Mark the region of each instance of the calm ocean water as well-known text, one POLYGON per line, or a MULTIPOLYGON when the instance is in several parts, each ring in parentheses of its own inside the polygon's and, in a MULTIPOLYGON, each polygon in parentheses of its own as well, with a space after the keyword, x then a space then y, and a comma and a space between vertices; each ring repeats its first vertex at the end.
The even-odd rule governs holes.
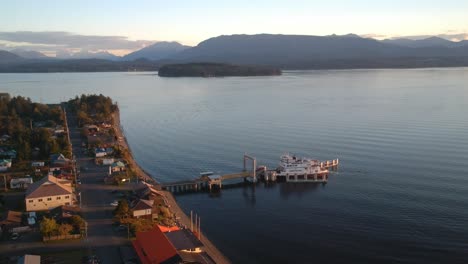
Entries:
POLYGON ((96 73, 0 74, 0 90, 47 103, 57 102, 82 93, 102 93, 116 99, 121 107, 122 123, 137 161, 162 182, 190 178, 205 170, 227 173, 242 170, 242 154, 246 152, 258 158, 259 164, 276 167, 280 155, 287 151, 303 156, 325 159, 340 158, 341 166, 326 185, 302 184, 274 184, 226 189, 217 195, 202 193, 181 195, 176 197, 185 211, 195 210, 202 218, 202 229, 234 263, 468 263, 468 68, 446 69, 321 71, 295 71, 276 77, 230 78, 185 78, 163 79, 151 73, 96 73))

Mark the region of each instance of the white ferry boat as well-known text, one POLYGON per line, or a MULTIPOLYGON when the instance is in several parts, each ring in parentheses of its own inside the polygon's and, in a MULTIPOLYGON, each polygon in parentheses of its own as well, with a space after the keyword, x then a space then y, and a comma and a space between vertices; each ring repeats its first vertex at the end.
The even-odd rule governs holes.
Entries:
POLYGON ((280 165, 277 171, 277 177, 283 177, 288 182, 320 182, 324 183, 328 181, 329 170, 322 166, 324 164, 317 160, 310 159, 304 158, 299 158, 293 155, 286 154, 281 156, 280 165))

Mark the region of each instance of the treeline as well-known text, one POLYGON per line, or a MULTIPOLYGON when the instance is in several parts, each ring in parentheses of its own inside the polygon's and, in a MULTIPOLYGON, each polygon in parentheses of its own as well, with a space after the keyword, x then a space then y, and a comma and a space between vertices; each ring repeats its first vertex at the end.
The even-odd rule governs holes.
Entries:
POLYGON ((18 160, 31 160, 34 148, 38 148, 38 151, 34 151, 36 159, 47 159, 50 153, 54 153, 61 152, 69 157, 72 154, 65 136, 61 135, 54 137, 53 132, 57 125, 63 126, 64 121, 64 117, 60 106, 51 106, 33 102, 28 98, 18 96, 12 98, 4 97, 0 98, 0 135, 7 135, 11 138, 4 144, 10 148, 16 150, 18 160))
POLYGON ((155 71, 159 68, 159 63, 142 59, 133 61, 114 61, 99 59, 82 59, 60 60, 52 60, 22 60, 16 63, 6 63, 4 64, 0 63, 0 72, 13 73, 46 72, 44 73, 53 72, 111 72, 120 71, 118 72, 127 71, 155 71))
POLYGON ((84 95, 84 94, 79 97, 77 96, 69 101, 68 105, 71 111, 77 114, 77 118, 80 126, 86 124, 92 124, 102 122, 112 122, 112 114, 118 110, 117 104, 112 101, 112 99, 101 94, 97 95, 84 95))
POLYGON ((188 63, 186 64, 170 64, 164 65, 158 70, 158 75, 162 77, 212 77, 235 76, 260 76, 281 75, 282 71, 278 68, 263 66, 237 65, 215 63, 188 63))

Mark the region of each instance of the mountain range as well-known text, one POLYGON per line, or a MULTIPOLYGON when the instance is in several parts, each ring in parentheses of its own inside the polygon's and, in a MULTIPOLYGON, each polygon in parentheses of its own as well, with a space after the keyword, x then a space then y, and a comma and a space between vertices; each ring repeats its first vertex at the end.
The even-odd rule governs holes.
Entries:
POLYGON ((122 60, 131 60, 140 59, 157 60, 166 59, 179 53, 187 49, 191 48, 191 47, 183 45, 177 42, 158 42, 154 44, 143 48, 139 50, 123 56, 122 60))
MULTIPOLYGON (((402 38, 396 39, 377 40, 370 38, 364 38, 354 34, 321 36, 289 35, 258 34, 256 35, 224 35, 208 39, 193 47, 184 46, 176 42, 159 42, 121 57, 118 57, 106 52, 92 53, 84 51, 70 55, 69 59, 84 59, 97 58, 112 61, 146 61, 157 67, 163 64, 168 63, 207 62, 274 66, 286 69, 327 69, 362 68, 442 67, 468 66, 468 40, 456 42, 436 37, 432 37, 416 40, 402 38)), ((13 51, 11 52, 1 51, 0 56, 0 64, 4 64, 0 71, 5 71, 17 64, 25 65, 33 60, 36 64, 44 59, 40 54, 13 51)), ((67 63, 61 61, 62 65, 67 63)))

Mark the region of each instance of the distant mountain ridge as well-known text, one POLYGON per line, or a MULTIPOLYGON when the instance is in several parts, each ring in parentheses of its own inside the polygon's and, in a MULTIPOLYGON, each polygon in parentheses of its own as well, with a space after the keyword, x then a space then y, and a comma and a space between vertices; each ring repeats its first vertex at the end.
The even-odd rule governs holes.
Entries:
POLYGON ((121 57, 117 56, 106 51, 96 52, 92 52, 85 50, 81 50, 81 51, 73 53, 65 52, 58 52, 56 56, 57 59, 102 59, 116 61, 121 59, 121 57))
POLYGON ((0 63, 7 63, 16 62, 22 60, 23 58, 15 54, 4 50, 0 50, 0 63))
POLYGON ((13 53, 23 58, 28 59, 37 59, 48 58, 46 55, 40 52, 36 51, 20 49, 21 48, 17 48, 9 51, 9 52, 13 53))
MULTIPOLYGON (((325 36, 283 35, 260 34, 258 35, 227 35, 211 38, 190 49, 181 52, 171 58, 180 62, 194 62, 198 61, 224 63, 265 65, 278 66, 284 69, 330 68, 379 67, 408 67, 429 65, 426 59, 454 57, 468 57, 468 46, 452 47, 453 48, 435 46, 431 47, 414 48, 387 43, 373 39, 350 35, 339 36, 335 35, 325 36), (399 64, 397 59, 405 59, 406 62, 399 64), (425 60, 423 64, 413 62, 425 60), (412 62, 407 62, 410 57, 412 62)), ((448 64, 446 59, 444 65, 448 64)))
MULTIPOLYGON (((242 65, 270 66, 283 69, 342 69, 365 68, 406 68, 429 67, 451 67, 468 66, 468 40, 457 42, 435 37, 417 40, 405 39, 379 40, 361 37, 355 34, 319 36, 297 35, 259 34, 255 35, 224 35, 208 39, 193 47, 184 46, 176 42, 158 42, 142 49, 128 54, 121 58, 105 52, 101 53, 80 52, 69 59, 75 59, 73 63, 66 60, 48 61, 44 67, 54 71, 60 71, 60 67, 64 67, 66 71, 73 71, 73 67, 68 65, 77 65, 76 59, 87 58, 102 55, 105 60, 113 61, 117 65, 117 61, 134 62, 145 67, 134 67, 140 69, 147 68, 148 63, 153 67, 159 67, 165 64, 192 63, 198 62, 211 63, 222 63, 242 65)), ((0 63, 7 64, 19 64, 23 66, 2 67, 2 72, 40 69, 40 64, 44 59, 29 60, 13 54, 4 52, 0 57, 0 63), (26 67, 27 64, 35 63, 34 67, 26 67)), ((99 66, 99 69, 116 69, 125 70, 132 67, 127 64, 119 64, 115 68, 108 63, 104 66, 99 66)), ((85 63, 79 64, 82 70, 88 69, 93 71, 92 63, 98 63, 103 64, 102 60, 90 60, 85 63)))
POLYGON ((166 59, 180 52, 191 47, 185 46, 177 42, 158 42, 156 43, 126 55, 121 59, 126 60, 132 60, 144 58, 150 60, 157 60, 166 59))
POLYGON ((402 38, 392 39, 388 39, 382 40, 382 42, 388 44, 392 44, 407 47, 417 48, 428 47, 445 47, 449 48, 456 47, 460 47, 466 45, 468 45, 468 41, 464 40, 457 42, 451 41, 443 38, 437 37, 429 37, 427 38, 413 40, 415 39, 402 38))

